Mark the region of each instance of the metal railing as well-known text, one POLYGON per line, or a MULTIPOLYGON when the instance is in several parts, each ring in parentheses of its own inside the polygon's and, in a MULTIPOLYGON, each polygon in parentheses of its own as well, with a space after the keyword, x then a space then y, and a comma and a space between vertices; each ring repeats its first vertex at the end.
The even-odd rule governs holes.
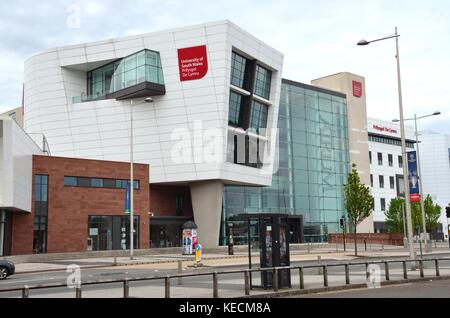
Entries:
MULTIPOLYGON (((334 263, 315 265, 305 265, 248 269, 230 270, 218 272, 216 271, 210 272, 177 274, 160 276, 135 277, 120 279, 115 279, 91 281, 81 282, 79 286, 75 288, 74 296, 81 299, 83 286, 119 283, 123 283, 123 298, 130 298, 130 282, 164 280, 164 294, 165 298, 171 298, 171 280, 188 277, 211 276, 213 285, 212 292, 212 298, 219 298, 219 276, 234 274, 243 274, 244 288, 244 294, 249 297, 251 289, 251 273, 258 272, 272 272, 272 280, 271 289, 275 292, 279 291, 278 278, 278 273, 283 270, 298 271, 299 275, 299 282, 298 287, 301 291, 305 289, 305 269, 319 269, 323 279, 322 283, 324 287, 328 287, 328 268, 333 267, 344 267, 345 285, 351 285, 351 267, 366 265, 366 279, 369 275, 368 268, 370 264, 384 264, 385 281, 390 281, 390 268, 389 264, 398 263, 402 264, 403 279, 407 280, 408 276, 407 263, 414 263, 414 266, 418 266, 420 278, 424 278, 424 262, 433 262, 435 273, 433 277, 441 277, 439 263, 441 261, 450 261, 450 258, 427 258, 414 261, 410 259, 392 260, 379 260, 359 262, 334 263)), ((9 288, 0 289, 0 294, 8 292, 21 292, 22 298, 29 298, 30 290, 49 289, 67 287, 66 283, 58 283, 56 284, 47 284, 9 288)), ((295 289, 291 286, 290 290, 295 289)))

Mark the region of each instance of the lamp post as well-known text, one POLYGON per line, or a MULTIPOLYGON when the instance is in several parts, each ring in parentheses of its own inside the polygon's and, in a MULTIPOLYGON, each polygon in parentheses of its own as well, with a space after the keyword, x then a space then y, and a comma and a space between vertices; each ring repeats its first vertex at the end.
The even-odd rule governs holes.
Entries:
MULTIPOLYGON (((400 64, 398 38, 400 36, 397 31, 397 27, 395 27, 395 33, 391 35, 381 38, 369 41, 361 40, 356 44, 362 46, 367 45, 374 42, 395 38, 396 46, 397 75, 399 108, 400 120, 401 142, 402 153, 402 157, 404 161, 403 166, 403 179, 405 195, 406 210, 406 214, 408 234, 408 242, 409 252, 411 260, 415 260, 415 256, 413 242, 413 237, 412 235, 413 231, 412 227, 411 210, 411 206, 409 200, 409 189, 407 181, 408 171, 407 165, 405 161, 406 155, 405 128, 404 129, 403 113, 402 92, 401 87, 400 64)), ((414 269, 416 267, 413 265, 414 269)))
POLYGON ((133 152, 133 99, 130 99, 130 260, 133 260, 134 254, 134 185, 133 152))
MULTIPOLYGON (((436 110, 434 113, 418 117, 415 113, 413 118, 407 118, 403 121, 409 121, 414 120, 415 124, 416 152, 417 150, 417 162, 419 177, 419 187, 420 203, 422 219, 422 228, 424 236, 424 240, 425 250, 427 251, 429 250, 428 243, 426 228, 426 216, 423 197, 423 193, 422 176, 420 163, 419 144, 418 137, 417 120, 432 116, 440 115, 442 113, 436 110)), ((398 122, 401 120, 396 119, 392 119, 393 122, 398 122)))

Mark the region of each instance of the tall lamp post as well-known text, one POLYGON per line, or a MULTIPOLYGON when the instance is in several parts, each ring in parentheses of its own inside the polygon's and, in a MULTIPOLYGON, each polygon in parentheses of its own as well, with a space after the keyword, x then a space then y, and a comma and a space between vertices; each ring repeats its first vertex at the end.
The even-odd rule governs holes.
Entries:
POLYGON ((408 175, 407 161, 405 161, 406 155, 406 151, 405 132, 403 116, 402 92, 401 87, 400 64, 399 52, 398 37, 400 36, 397 31, 397 27, 395 27, 395 33, 391 35, 381 38, 369 41, 365 40, 360 40, 356 45, 364 46, 374 42, 395 38, 396 46, 397 75, 398 87, 399 110, 400 116, 401 145, 402 150, 403 166, 403 180, 405 196, 406 208, 406 214, 408 234, 408 242, 409 252, 411 260, 415 260, 415 256, 413 242, 413 237, 412 235, 413 231, 412 227, 411 210, 411 206, 409 200, 409 189, 407 177, 408 175))
MULTIPOLYGON (((415 124, 416 152, 417 150, 417 161, 419 177, 419 187, 420 203, 422 218, 422 228, 424 235, 424 240, 425 250, 428 251, 428 242, 426 228, 426 216, 423 197, 422 175, 421 170, 419 150, 418 132, 417 125, 417 120, 432 116, 440 115, 442 113, 438 111, 431 114, 425 115, 418 117, 415 113, 413 118, 407 118, 403 120, 408 121, 414 120, 415 124)), ((399 119, 393 119, 392 122, 399 122, 399 119)))
POLYGON ((133 260, 134 254, 134 173, 133 166, 134 168, 133 159, 133 103, 133 99, 130 99, 130 260, 133 260))

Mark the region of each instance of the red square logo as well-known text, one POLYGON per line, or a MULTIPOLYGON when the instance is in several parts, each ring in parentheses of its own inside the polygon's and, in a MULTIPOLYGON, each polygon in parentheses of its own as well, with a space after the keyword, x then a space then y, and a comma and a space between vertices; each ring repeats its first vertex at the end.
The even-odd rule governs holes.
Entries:
POLYGON ((202 45, 200 46, 185 48, 178 49, 178 57, 179 69, 180 81, 195 80, 203 78, 206 74, 208 70, 208 66, 206 45, 202 45))
POLYGON ((357 97, 361 97, 362 95, 362 83, 357 81, 352 81, 352 84, 353 96, 357 97))

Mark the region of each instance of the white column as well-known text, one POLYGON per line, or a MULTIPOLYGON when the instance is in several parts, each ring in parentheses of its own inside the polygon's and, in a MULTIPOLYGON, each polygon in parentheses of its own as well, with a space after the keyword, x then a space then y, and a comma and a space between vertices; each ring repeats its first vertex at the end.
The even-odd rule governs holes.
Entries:
POLYGON ((211 181, 205 181, 192 183, 190 186, 193 211, 194 215, 194 220, 198 227, 198 236, 199 242, 203 247, 213 248, 219 246, 219 236, 224 186, 223 182, 219 180, 213 180, 211 181))

